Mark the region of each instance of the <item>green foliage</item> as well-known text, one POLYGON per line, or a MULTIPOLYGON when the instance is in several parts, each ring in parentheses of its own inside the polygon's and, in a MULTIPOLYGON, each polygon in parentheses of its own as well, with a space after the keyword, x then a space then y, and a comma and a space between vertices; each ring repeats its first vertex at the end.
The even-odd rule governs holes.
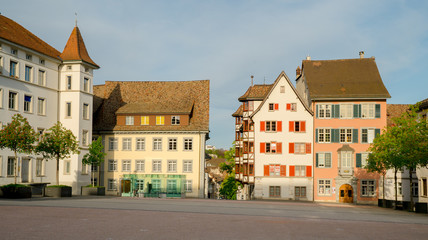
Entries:
POLYGON ((1 188, 29 188, 29 186, 21 184, 9 184, 1 186, 1 188))
POLYGON ((50 128, 41 135, 41 140, 36 148, 36 152, 40 154, 47 159, 57 159, 57 165, 56 184, 59 185, 59 160, 66 158, 70 158, 72 154, 78 154, 79 152, 78 142, 75 137, 71 130, 65 129, 59 121, 54 126, 50 128))
POLYGON ((234 141, 232 148, 231 146, 230 150, 226 151, 224 155, 226 160, 226 162, 222 163, 220 163, 220 170, 227 173, 227 174, 231 174, 234 173, 235 161, 235 143, 234 141))
POLYGON ((243 185, 235 179, 235 168, 234 170, 235 164, 235 141, 229 151, 226 151, 224 155, 226 160, 226 162, 220 164, 220 170, 227 173, 226 177, 222 183, 219 191, 221 195, 227 199, 234 200, 236 200, 236 193, 238 189, 238 188, 243 185))
POLYGON ((47 186, 47 188, 63 188, 67 187, 67 188, 72 186, 64 185, 49 185, 51 186, 47 186))
MULTIPOLYGON (((7 126, 0 130, 0 149, 7 148, 14 152, 15 158, 17 160, 17 153, 26 153, 30 154, 34 149, 33 145, 37 139, 35 132, 28 122, 26 118, 19 114, 15 114, 12 118, 12 120, 7 126)), ((15 183, 16 185, 17 161, 15 161, 15 183)))
MULTIPOLYGON (((106 154, 103 150, 104 150, 104 147, 102 143, 102 138, 98 136, 97 140, 92 142, 89 146, 89 153, 85 154, 82 160, 82 163, 88 165, 93 165, 100 166, 103 161, 106 154)), ((92 171, 91 176, 92 187, 93 185, 94 187, 94 174, 92 171)))
POLYGON ((208 154, 213 154, 217 155, 217 158, 224 158, 225 156, 224 157, 225 153, 225 150, 223 149, 215 149, 211 150, 211 149, 209 150, 205 150, 205 153, 208 154))

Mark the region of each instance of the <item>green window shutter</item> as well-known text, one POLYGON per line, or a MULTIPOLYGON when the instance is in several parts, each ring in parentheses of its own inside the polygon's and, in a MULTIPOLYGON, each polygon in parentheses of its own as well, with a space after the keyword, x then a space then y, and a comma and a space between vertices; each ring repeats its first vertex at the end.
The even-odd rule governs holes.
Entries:
POLYGON ((359 104, 354 104, 353 107, 353 118, 359 118, 359 106, 358 108, 359 104))
POLYGON ((332 153, 325 153, 325 167, 330 168, 331 168, 332 161, 331 154, 332 153), (326 160, 329 159, 329 161, 326 160))
POLYGON ((361 153, 357 153, 356 156, 356 166, 357 168, 361 168, 362 164, 362 162, 361 153))
POLYGON ((316 137, 315 141, 318 142, 318 129, 316 129, 316 137))
POLYGON ((381 114, 381 105, 379 104, 375 104, 375 118, 380 118, 381 114))
POLYGON ((332 129, 333 135, 333 140, 332 138, 333 142, 338 143, 339 141, 339 129, 332 129))
POLYGON ((358 105, 359 113, 359 118, 361 118, 362 112, 361 107, 362 109, 361 104, 358 105))
POLYGON ((318 153, 316 153, 316 167, 318 167, 318 153))
POLYGON ((358 143, 358 129, 353 129, 353 143, 358 143))
POLYGON ((340 105, 339 104, 335 104, 334 106, 335 110, 335 114, 334 118, 339 118, 340 116, 340 105))
POLYGON ((375 129, 375 139, 379 134, 380 136, 380 129, 375 129))
POLYGON ((319 106, 317 104, 316 106, 316 118, 318 118, 318 110, 319 106))

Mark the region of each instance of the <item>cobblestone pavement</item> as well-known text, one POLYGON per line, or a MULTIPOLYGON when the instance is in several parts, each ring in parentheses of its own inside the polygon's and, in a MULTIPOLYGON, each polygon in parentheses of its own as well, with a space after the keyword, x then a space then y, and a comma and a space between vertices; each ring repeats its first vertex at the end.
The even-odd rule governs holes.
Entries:
POLYGON ((205 199, 154 199, 103 197, 73 197, 56 199, 52 198, 37 198, 17 200, 0 199, 0 239, 169 239, 377 239, 428 239, 428 215, 379 208, 374 206, 362 206, 338 204, 293 202, 209 200, 205 199))

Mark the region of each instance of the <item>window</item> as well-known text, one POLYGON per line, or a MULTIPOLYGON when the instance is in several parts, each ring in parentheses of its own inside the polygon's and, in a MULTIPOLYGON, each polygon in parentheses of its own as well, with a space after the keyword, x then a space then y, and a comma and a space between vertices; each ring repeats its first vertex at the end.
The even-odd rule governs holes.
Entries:
POLYGON ((330 143, 331 141, 331 129, 327 128, 322 128, 318 129, 318 142, 321 143, 330 143))
POLYGON ((83 175, 87 175, 88 173, 88 165, 84 164, 82 164, 82 169, 81 174, 83 175))
POLYGON ((164 121, 165 117, 163 116, 156 116, 156 125, 164 125, 164 121))
POLYGON ((68 65, 67 68, 67 70, 72 70, 72 66, 68 65))
POLYGON ((82 89, 86 92, 89 92, 90 82, 88 78, 84 78, 84 84, 83 88, 85 89, 82 89))
POLYGON ((12 77, 14 77, 18 78, 18 63, 13 61, 10 61, 10 76, 12 77))
POLYGON ((277 123, 276 121, 266 121, 266 132, 275 132, 277 131, 277 127, 275 126, 277 126, 276 122, 277 123))
POLYGON ((361 129, 361 143, 373 143, 373 141, 376 136, 376 135, 380 134, 380 129, 370 128, 365 128, 361 129))
POLYGON ((117 171, 117 160, 113 160, 112 159, 108 160, 108 171, 113 172, 113 171, 117 171))
POLYGON ((116 179, 108 179, 108 189, 109 191, 113 191, 117 190, 117 183, 116 179))
POLYGON ((27 60, 31 61, 32 59, 32 55, 28 54, 26 54, 26 60, 27 60))
POLYGON ((69 160, 65 160, 64 163, 64 175, 70 175, 71 171, 71 161, 69 160))
POLYGON ((136 182, 136 189, 140 192, 142 192, 144 189, 144 180, 142 179, 137 179, 136 182))
POLYGON ((306 152, 306 143, 294 143, 294 153, 299 154, 305 154, 306 152))
POLYGON ((7 176, 15 176, 15 158, 13 157, 8 157, 7 168, 7 176))
POLYGON ((122 160, 122 171, 125 172, 130 172, 131 170, 131 160, 122 160))
POLYGON ((34 81, 33 80, 33 68, 30 66, 25 66, 25 81, 30 82, 34 81))
POLYGON ((369 154, 370 153, 361 153, 361 167, 363 168, 367 165, 367 161, 369 154))
POLYGON ((318 180, 318 195, 330 195, 331 193, 331 180, 323 179, 322 180, 318 180))
POLYGON ((83 130, 82 133, 82 145, 84 146, 88 146, 89 142, 89 132, 87 130, 83 130))
POLYGON ((96 164, 92 164, 91 167, 91 172, 98 172, 98 166, 96 164))
POLYGON ((141 119, 141 125, 149 125, 149 116, 142 116, 141 119))
POLYGON ((353 116, 353 104, 341 104, 340 107, 340 118, 347 119, 352 118, 353 116))
POLYGON ((168 160, 168 169, 167 167, 168 172, 177 172, 177 160, 168 160))
POLYGON ((11 54, 16 55, 18 54, 18 50, 17 49, 13 49, 12 47, 11 52, 11 54))
POLYGON ((24 112, 31 113, 33 112, 32 96, 26 95, 24 95, 24 112))
POLYGON ((269 103, 269 111, 273 111, 274 109, 274 104, 273 103, 269 103))
POLYGON ((118 139, 116 138, 111 138, 110 136, 109 141, 109 149, 110 151, 114 150, 118 150, 118 139))
POLYGON ((351 152, 347 152, 343 151, 339 153, 341 154, 340 155, 341 161, 340 161, 342 169, 343 168, 351 168, 352 166, 352 157, 353 153, 351 152))
POLYGON ((177 150, 177 139, 175 138, 169 138, 168 141, 168 150, 177 150))
POLYGON ((17 95, 19 95, 15 92, 9 92, 9 109, 18 110, 18 102, 17 95))
POLYGON ((269 165, 269 176, 280 176, 281 167, 278 163, 277 165, 269 165))
POLYGON ((43 70, 39 70, 38 75, 38 81, 39 85, 46 86, 46 72, 43 70))
POLYGON ((122 145, 122 150, 124 151, 128 151, 132 150, 132 139, 130 138, 123 138, 122 145))
POLYGON ((71 90, 72 88, 72 77, 71 76, 67 76, 66 83, 66 88, 67 90, 71 90))
POLYGON ((372 197, 376 195, 376 187, 375 180, 362 180, 361 183, 361 196, 364 197, 372 197))
POLYGON ((289 132, 306 132, 306 122, 304 121, 289 121, 289 132))
POLYGON ((340 129, 340 142, 343 143, 352 143, 352 129, 350 128, 346 128, 348 129, 340 129))
POLYGON ((317 159, 316 167, 317 166, 319 168, 331 168, 331 153, 317 153, 316 157, 317 159))
POLYGON ((145 160, 136 160, 136 168, 135 168, 137 172, 145 172, 145 160))
POLYGON ((397 192, 398 190, 398 195, 401 196, 402 196, 402 182, 398 182, 398 188, 397 192))
POLYGON ((124 123, 127 125, 134 125, 134 116, 126 116, 125 119, 126 122, 124 123))
POLYGON ((191 138, 185 138, 184 141, 184 149, 185 151, 189 151, 193 150, 193 143, 191 138))
POLYGON ((318 105, 318 118, 321 119, 327 119, 331 118, 331 105, 329 104, 322 104, 318 105))
POLYGON ((174 125, 180 125, 180 116, 172 116, 171 120, 171 124, 174 125))
POLYGON ((185 180, 185 183, 184 188, 185 192, 192 192, 192 180, 185 180))
POLYGON ((167 192, 175 192, 177 189, 177 181, 174 179, 167 179, 167 192))
POLYGON ((306 187, 304 187, 296 186, 295 189, 295 197, 306 197, 306 187))
POLYGON ((66 118, 70 118, 72 114, 72 103, 70 102, 66 102, 66 118))
POLYGON ((412 193, 413 197, 418 197, 419 191, 418 186, 418 182, 412 182, 412 193))
POLYGON ((371 119, 375 118, 375 104, 361 104, 361 117, 365 119, 371 119))
POLYGON ((0 108, 3 108, 3 89, 0 88, 0 108))
POLYGON ((191 173, 193 168, 193 161, 191 160, 184 160, 183 163, 183 172, 186 173, 191 173))
POLYGON ((291 103, 291 109, 289 110, 293 111, 297 111, 297 104, 295 103, 291 103))
POLYGON ((44 59, 40 59, 39 62, 42 66, 43 65, 45 64, 45 60, 44 59))
POLYGON ((280 186, 269 186, 269 197, 280 197, 281 195, 281 191, 280 186))
POLYGON ((306 166, 302 166, 304 165, 300 166, 295 166, 295 176, 298 177, 306 177, 306 166))
POLYGON ((44 176, 45 174, 45 161, 42 159, 36 159, 36 176, 39 177, 44 176))
POLYGON ((46 102, 44 98, 38 98, 38 114, 41 115, 45 115, 46 113, 46 102))
POLYGON ((153 151, 161 151, 162 149, 162 138, 153 138, 153 151))
POLYGON ((263 152, 270 153, 282 153, 282 143, 272 142, 268 142, 266 143, 261 143, 261 153, 265 153, 263 152))
POLYGON ((428 178, 421 178, 421 183, 422 187, 421 192, 421 196, 422 196, 426 197, 428 192, 427 179, 428 178))
POLYGON ((285 86, 280 86, 280 93, 285 93, 285 86))
POLYGON ((145 149, 145 138, 137 138, 136 141, 136 150, 139 151, 144 151, 145 149))
POLYGON ((152 165, 152 172, 161 172, 161 160, 153 160, 152 165))

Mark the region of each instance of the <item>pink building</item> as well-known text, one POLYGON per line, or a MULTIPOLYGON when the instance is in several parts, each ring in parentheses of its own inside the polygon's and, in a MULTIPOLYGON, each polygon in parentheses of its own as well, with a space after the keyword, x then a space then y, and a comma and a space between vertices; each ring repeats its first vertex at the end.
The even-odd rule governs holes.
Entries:
POLYGON ((313 184, 315 201, 324 201, 371 204, 377 204, 379 188, 379 175, 375 173, 368 173, 364 168, 368 154, 367 150, 375 137, 387 124, 386 111, 386 100, 390 96, 382 81, 374 58, 365 58, 362 52, 359 59, 325 60, 313 60, 307 59, 302 62, 302 69, 298 68, 296 72, 296 87, 298 92, 306 101, 314 113, 314 145, 313 157, 314 165, 314 180, 313 184))

